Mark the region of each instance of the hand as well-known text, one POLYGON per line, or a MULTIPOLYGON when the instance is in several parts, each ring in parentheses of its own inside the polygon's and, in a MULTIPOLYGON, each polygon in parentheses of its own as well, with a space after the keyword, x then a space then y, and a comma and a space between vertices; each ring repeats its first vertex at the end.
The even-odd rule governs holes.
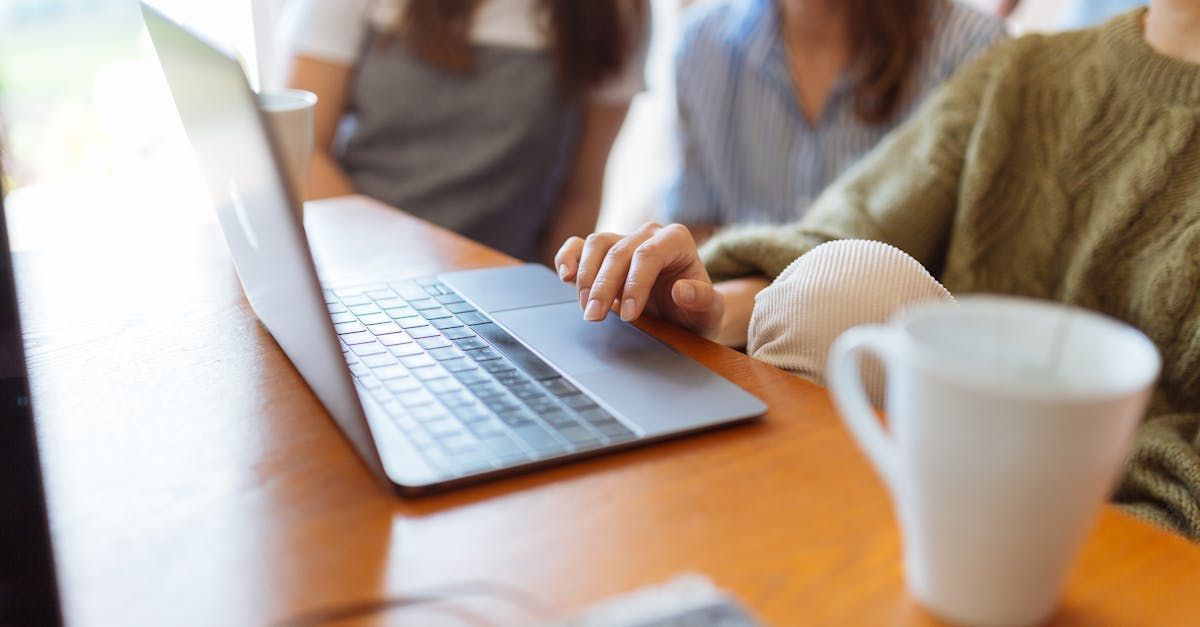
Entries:
POLYGON ((572 237, 563 244, 555 258, 559 276, 565 282, 575 281, 585 320, 602 321, 615 301, 620 301, 620 318, 630 322, 646 312, 710 338, 719 331, 725 308, 724 296, 716 290, 699 257, 696 244, 687 228, 677 223, 664 227, 649 222, 627 237, 611 233, 595 233, 584 239, 572 237))

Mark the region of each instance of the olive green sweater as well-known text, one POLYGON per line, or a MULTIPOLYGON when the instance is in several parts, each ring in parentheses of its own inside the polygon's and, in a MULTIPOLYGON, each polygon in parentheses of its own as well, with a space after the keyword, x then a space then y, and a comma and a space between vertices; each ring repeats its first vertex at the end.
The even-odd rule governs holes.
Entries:
POLYGON ((820 243, 837 239, 870 239, 890 243, 921 261, 952 293, 989 292, 1052 299, 1101 311, 1140 327, 1156 343, 1165 361, 1161 381, 1114 500, 1135 513, 1200 540, 1200 66, 1157 55, 1142 38, 1143 9, 1119 17, 1098 29, 1047 36, 1029 36, 1000 45, 953 77, 920 111, 824 193, 803 221, 784 227, 748 227, 719 234, 701 252, 714 280, 761 273, 773 278, 795 259, 820 243))

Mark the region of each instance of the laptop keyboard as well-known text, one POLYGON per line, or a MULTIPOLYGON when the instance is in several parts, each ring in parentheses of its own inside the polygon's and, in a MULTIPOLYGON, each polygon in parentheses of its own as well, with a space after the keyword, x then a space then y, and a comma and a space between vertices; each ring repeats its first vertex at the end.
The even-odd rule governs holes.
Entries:
POLYGON ((431 465, 448 477, 473 474, 630 441, 638 436, 485 315, 436 278, 324 290, 325 300, 355 382, 375 398, 398 427, 431 465))

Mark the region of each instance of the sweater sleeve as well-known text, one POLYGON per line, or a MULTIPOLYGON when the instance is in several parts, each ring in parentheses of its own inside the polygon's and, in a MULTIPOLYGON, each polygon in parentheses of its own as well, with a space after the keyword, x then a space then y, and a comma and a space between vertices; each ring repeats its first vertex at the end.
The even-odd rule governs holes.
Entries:
POLYGON ((929 97, 919 112, 888 136, 825 191, 802 220, 785 226, 740 226, 719 233, 701 248, 701 256, 714 281, 759 274, 775 279, 792 261, 821 243, 840 239, 860 239, 881 241, 896 246, 930 268, 940 265, 956 206, 958 186, 975 125, 986 112, 981 105, 989 86, 997 57, 1004 54, 1008 44, 1001 44, 969 65, 929 97))
POLYGON ((1196 540, 1200 540, 1200 413, 1170 413, 1152 416, 1139 427, 1135 444, 1114 500, 1119 506, 1135 515, 1196 540))

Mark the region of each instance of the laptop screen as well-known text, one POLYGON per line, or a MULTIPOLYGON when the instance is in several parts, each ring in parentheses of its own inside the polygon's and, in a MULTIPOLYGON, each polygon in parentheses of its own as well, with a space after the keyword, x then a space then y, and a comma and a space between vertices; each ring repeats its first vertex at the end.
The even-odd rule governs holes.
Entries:
POLYGON ((61 623, 56 581, 35 431, 18 314, 13 268, 4 209, 3 177, 0 173, 0 455, 4 468, 0 475, 0 627, 35 625, 53 626, 61 623))

